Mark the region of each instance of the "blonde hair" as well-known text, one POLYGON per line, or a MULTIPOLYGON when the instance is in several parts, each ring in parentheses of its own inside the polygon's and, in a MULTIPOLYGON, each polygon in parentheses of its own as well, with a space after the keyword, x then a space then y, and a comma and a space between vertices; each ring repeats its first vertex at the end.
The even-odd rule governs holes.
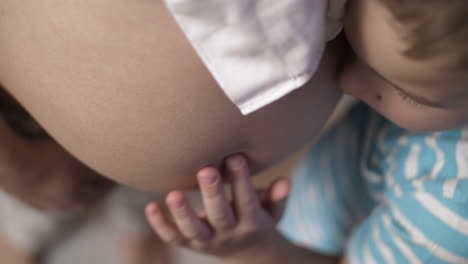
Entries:
POLYGON ((439 56, 447 56, 450 60, 450 70, 461 71, 468 71, 468 0, 380 0, 389 10, 397 23, 398 29, 402 32, 404 37, 410 46, 403 53, 408 57, 414 59, 428 59, 439 56))

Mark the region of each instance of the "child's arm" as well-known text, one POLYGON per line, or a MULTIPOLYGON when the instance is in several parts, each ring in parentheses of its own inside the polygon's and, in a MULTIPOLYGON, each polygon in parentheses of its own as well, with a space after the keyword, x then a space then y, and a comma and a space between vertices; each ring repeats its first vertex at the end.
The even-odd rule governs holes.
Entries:
POLYGON ((149 221, 157 234, 167 243, 188 248, 219 257, 225 264, 250 263, 262 264, 287 263, 339 263, 337 258, 323 256, 292 244, 283 237, 276 229, 276 224, 280 217, 289 191, 289 182, 285 180, 278 180, 273 183, 267 192, 259 194, 267 198, 262 201, 252 185, 250 173, 246 161, 239 154, 226 160, 227 175, 232 186, 232 207, 226 197, 222 183, 222 177, 217 169, 211 168, 202 169, 197 176, 202 194, 205 210, 202 215, 197 216, 182 192, 171 192, 167 198, 167 204, 174 220, 174 224, 169 222, 158 204, 152 203, 147 207, 146 212, 149 221))

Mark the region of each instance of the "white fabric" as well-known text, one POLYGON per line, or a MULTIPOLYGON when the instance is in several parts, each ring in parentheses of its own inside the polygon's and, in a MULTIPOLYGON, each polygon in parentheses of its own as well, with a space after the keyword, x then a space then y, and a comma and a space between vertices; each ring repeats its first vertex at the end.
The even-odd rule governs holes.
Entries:
MULTIPOLYGON (((14 246, 31 254, 36 254, 60 238, 73 228, 75 223, 84 219, 89 211, 78 213, 69 212, 57 213, 48 212, 35 209, 15 198, 2 190, 0 190, 0 234, 14 246)), ((165 199, 163 195, 134 190, 124 186, 120 186, 115 188, 111 196, 108 198, 107 203, 111 221, 120 232, 124 232, 125 235, 147 235, 151 231, 146 221, 144 213, 144 208, 149 202, 154 201, 162 202, 165 199)))
POLYGON ((307 0, 166 0, 167 6, 200 57, 223 90, 233 103, 237 105, 243 114, 248 114, 280 98, 303 85, 313 76, 319 65, 325 46, 328 37, 334 37, 341 28, 338 21, 343 8, 340 2, 344 4, 344 0, 307 0), (327 25, 332 27, 329 33, 326 29, 327 25), (332 12, 328 14, 327 9, 329 5, 332 12))
POLYGON ((0 233, 12 244, 20 249, 32 254, 36 254, 63 233, 66 229, 78 216, 73 213, 51 213, 37 210, 17 200, 5 192, 0 189, 0 233))

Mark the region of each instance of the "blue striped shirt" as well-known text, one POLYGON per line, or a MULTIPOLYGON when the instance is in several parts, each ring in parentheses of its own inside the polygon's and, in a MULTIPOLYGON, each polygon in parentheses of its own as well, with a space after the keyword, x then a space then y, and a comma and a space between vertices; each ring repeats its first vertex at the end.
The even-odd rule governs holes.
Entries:
POLYGON ((280 226, 285 235, 295 242, 323 253, 335 255, 345 254, 348 263, 468 263, 468 127, 449 131, 430 133, 412 133, 398 127, 374 112, 364 105, 360 105, 351 112, 344 121, 324 137, 312 149, 297 169, 287 209, 280 226))

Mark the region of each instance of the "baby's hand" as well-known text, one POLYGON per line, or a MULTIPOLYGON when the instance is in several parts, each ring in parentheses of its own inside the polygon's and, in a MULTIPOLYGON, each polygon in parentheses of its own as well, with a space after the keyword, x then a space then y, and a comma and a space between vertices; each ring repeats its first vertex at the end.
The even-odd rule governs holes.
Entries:
POLYGON ((197 215, 182 192, 176 191, 169 193, 166 202, 175 223, 170 222, 159 205, 154 202, 146 207, 146 215, 152 227, 162 240, 170 244, 186 247, 194 250, 224 258, 229 258, 250 254, 272 243, 278 235, 275 226, 282 213, 286 198, 289 191, 289 182, 283 179, 273 182, 268 190, 262 193, 257 193, 253 187, 247 161, 240 155, 236 155, 226 160, 227 175, 231 184, 233 201, 229 202, 224 190, 220 173, 217 169, 210 167, 200 170, 197 175, 202 195, 205 211, 197 215), (258 197, 264 196, 265 200, 258 197))

